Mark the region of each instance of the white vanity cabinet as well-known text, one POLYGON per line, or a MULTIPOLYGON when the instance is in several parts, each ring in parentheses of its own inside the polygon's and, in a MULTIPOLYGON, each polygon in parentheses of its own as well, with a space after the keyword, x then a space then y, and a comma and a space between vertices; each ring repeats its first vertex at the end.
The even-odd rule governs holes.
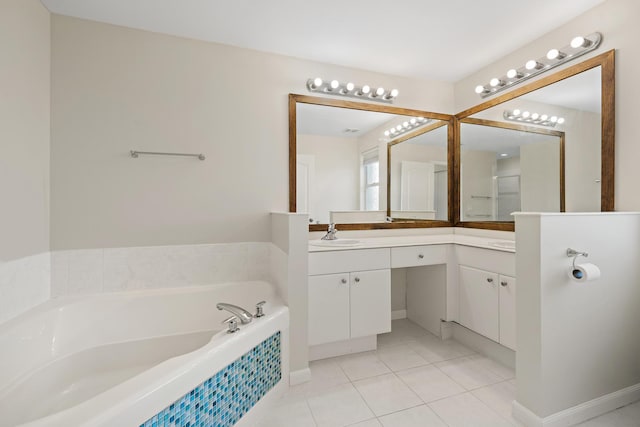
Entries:
POLYGON ((458 268, 459 300, 459 309, 458 320, 460 324, 478 333, 511 349, 516 350, 515 317, 515 294, 516 290, 515 269, 515 253, 461 246, 457 248, 458 268))
POLYGON ((459 322, 468 328, 495 341, 499 341, 499 295, 498 274, 465 266, 459 266, 459 322))
POLYGON ((350 250, 317 252, 309 254, 308 309, 309 320, 308 343, 312 346, 385 333, 391 331, 391 281, 389 248, 378 249, 350 250))

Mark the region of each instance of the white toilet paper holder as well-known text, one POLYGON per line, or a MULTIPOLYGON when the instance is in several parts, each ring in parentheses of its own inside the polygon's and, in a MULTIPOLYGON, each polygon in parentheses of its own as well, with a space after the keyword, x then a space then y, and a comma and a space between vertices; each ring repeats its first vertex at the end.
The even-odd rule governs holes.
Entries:
POLYGON ((571 248, 567 248, 566 253, 567 257, 573 257, 573 264, 572 264, 574 271, 576 268, 576 259, 580 256, 588 257, 588 253, 586 252, 578 251, 571 248))

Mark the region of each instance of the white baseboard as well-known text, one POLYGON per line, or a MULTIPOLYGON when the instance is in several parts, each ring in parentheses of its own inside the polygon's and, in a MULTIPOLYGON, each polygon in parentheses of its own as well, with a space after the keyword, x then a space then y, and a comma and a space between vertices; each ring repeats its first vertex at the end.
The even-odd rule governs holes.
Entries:
POLYGON ((543 418, 538 416, 517 401, 513 401, 512 411, 514 418, 522 423, 527 427, 565 427, 574 425, 616 409, 636 401, 640 400, 640 384, 637 384, 600 397, 564 410, 543 418))
POLYGON ((289 385, 292 386, 300 384, 307 382, 311 380, 311 372, 309 368, 299 370, 290 372, 289 377, 289 385))
POLYGON ((377 336, 375 335, 342 341, 312 346, 309 347, 309 361, 317 360, 334 357, 342 355, 350 354, 368 351, 376 350, 377 346, 377 336))
POLYGON ((453 338, 457 341, 466 346, 510 368, 515 369, 516 352, 469 329, 455 322, 449 322, 453 330, 453 338))
POLYGON ((391 320, 395 320, 408 318, 407 317, 407 313, 406 309, 401 309, 403 310, 393 310, 391 313, 391 320))

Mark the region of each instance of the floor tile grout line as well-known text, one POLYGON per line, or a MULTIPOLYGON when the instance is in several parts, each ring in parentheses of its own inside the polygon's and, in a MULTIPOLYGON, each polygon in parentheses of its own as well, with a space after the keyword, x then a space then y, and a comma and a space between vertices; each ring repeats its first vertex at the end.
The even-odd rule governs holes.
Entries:
POLYGON ((308 400, 309 399, 305 397, 305 403, 308 409, 310 414, 311 414, 312 420, 314 423, 315 427, 318 427, 319 425, 318 421, 317 421, 309 404, 308 400))
POLYGON ((512 419, 507 418, 502 415, 492 408, 486 403, 481 399, 474 394, 473 391, 475 391, 479 390, 483 388, 490 387, 500 384, 507 383, 509 382, 509 380, 506 380, 475 389, 469 391, 473 396, 487 407, 493 412, 503 419, 512 424, 513 417, 511 416, 512 419))

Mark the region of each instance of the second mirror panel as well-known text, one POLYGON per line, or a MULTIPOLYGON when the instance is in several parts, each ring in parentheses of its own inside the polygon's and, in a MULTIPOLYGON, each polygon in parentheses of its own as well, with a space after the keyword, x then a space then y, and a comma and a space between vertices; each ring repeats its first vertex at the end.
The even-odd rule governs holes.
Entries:
POLYGON ((394 221, 405 220, 431 220, 448 221, 448 170, 447 163, 448 127, 446 122, 434 121, 424 128, 409 135, 392 140, 389 144, 389 188, 390 216, 394 221))

